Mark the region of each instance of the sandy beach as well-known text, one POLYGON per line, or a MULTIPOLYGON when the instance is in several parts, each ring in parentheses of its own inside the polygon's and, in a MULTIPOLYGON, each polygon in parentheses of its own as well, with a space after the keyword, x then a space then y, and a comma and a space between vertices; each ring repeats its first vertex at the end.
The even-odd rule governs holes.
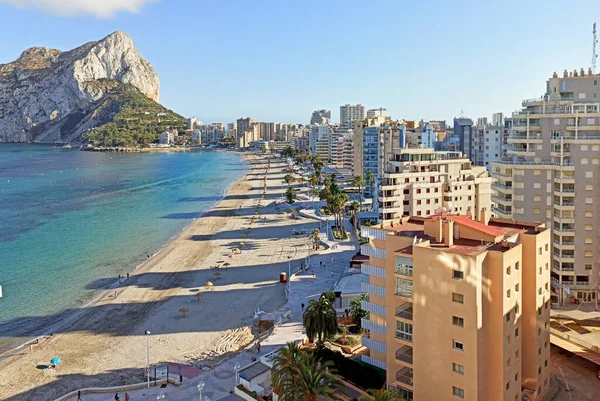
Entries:
POLYGON ((276 205, 276 201, 282 198, 286 185, 283 180, 285 164, 278 159, 274 159, 268 172, 266 157, 247 155, 250 171, 232 185, 225 197, 201 218, 195 220, 160 252, 151 258, 117 288, 108 292, 98 301, 83 308, 69 323, 35 345, 31 353, 27 347, 13 357, 0 361, 0 400, 51 400, 74 389, 85 387, 128 384, 142 381, 146 364, 146 330, 150 330, 150 363, 177 362, 199 366, 208 365, 253 341, 253 314, 256 309, 267 311, 277 308, 285 302, 285 286, 279 283, 279 272, 288 272, 288 256, 291 256, 292 270, 303 261, 310 248, 307 235, 295 236, 292 229, 315 227, 315 221, 301 218, 294 220, 276 205), (53 357, 60 357, 62 361, 56 369, 42 369, 53 357), (265 175, 267 179, 267 194, 262 199, 265 175), (227 265, 219 270, 220 276, 215 275, 215 266, 227 265), (189 309, 184 317, 180 308, 189 309), (210 280, 215 286, 204 286, 210 280), (232 251, 239 247, 241 255, 232 251), (260 219, 253 219, 257 210, 260 219))

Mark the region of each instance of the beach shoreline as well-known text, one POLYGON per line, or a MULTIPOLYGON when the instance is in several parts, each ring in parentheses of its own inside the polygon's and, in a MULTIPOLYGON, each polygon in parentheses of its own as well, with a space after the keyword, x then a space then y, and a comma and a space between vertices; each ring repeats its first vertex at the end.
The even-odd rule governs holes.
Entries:
POLYGON ((291 225, 316 224, 310 220, 294 220, 276 207, 276 200, 281 199, 286 188, 282 181, 285 174, 285 162, 275 159, 268 173, 266 157, 246 154, 248 170, 230 186, 224 198, 185 227, 180 234, 144 263, 119 286, 106 292, 92 304, 84 307, 62 327, 33 347, 31 354, 23 346, 20 353, 3 361, 0 367, 0 382, 8 384, 0 389, 0 398, 8 400, 49 399, 74 389, 97 384, 123 384, 140 381, 146 364, 144 330, 151 330, 151 364, 178 361, 199 366, 242 348, 254 339, 252 314, 255 309, 273 310, 285 302, 284 286, 278 283, 279 272, 288 270, 288 255, 293 255, 294 266, 304 260, 309 248, 306 238, 291 235, 291 225), (64 360, 56 371, 38 368, 56 355, 64 360), (232 265, 221 270, 223 276, 215 276, 214 266, 232 265), (185 318, 178 312, 183 306, 190 311, 185 318), (264 176, 267 176, 268 192, 263 196, 264 176), (232 253, 232 248, 242 248, 243 256, 232 253), (209 288, 203 284, 211 280, 216 284, 209 288))
MULTIPOLYGON (((50 326, 44 327, 42 333, 32 335, 30 339, 5 350, 0 350, 0 368, 13 354, 34 344, 60 330, 87 311, 85 309, 93 305, 108 295, 122 284, 122 279, 116 278, 114 282, 104 289, 97 291, 93 294, 82 304, 71 307, 74 311, 57 322, 50 326)), ((241 182, 251 169, 248 162, 243 152, 230 152, 240 155, 239 161, 241 165, 246 166, 246 170, 233 180, 223 191, 219 200, 217 200, 208 208, 190 221, 175 234, 151 252, 152 257, 158 256, 160 253, 175 241, 183 236, 186 230, 197 220, 217 207, 220 202, 226 197, 232 187, 241 182)), ((133 269, 128 273, 131 275, 141 272, 145 265, 150 262, 150 257, 134 265, 133 269)))

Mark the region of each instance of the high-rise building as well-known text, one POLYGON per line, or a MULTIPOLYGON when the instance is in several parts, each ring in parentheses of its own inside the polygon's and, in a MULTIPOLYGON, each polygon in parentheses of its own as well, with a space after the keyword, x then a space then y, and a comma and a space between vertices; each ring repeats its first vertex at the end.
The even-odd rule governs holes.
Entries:
POLYGON ((496 191, 494 212, 497 216, 510 219, 544 221, 552 230, 553 260, 551 268, 552 283, 562 301, 570 297, 586 300, 596 299, 600 295, 598 288, 600 281, 600 249, 597 244, 600 233, 600 182, 600 102, 598 98, 600 75, 591 75, 582 69, 559 77, 556 73, 546 83, 546 93, 540 98, 522 101, 522 110, 513 113, 506 158, 493 164, 493 174, 497 181, 492 187, 496 191))
POLYGON ((379 117, 384 118, 389 120, 390 119, 390 115, 387 110, 386 108, 380 107, 381 108, 371 109, 367 110, 367 114, 366 115, 367 119, 371 119, 379 117))
POLYGON ((201 138, 201 144, 216 144, 220 142, 223 138, 225 134, 225 125, 222 123, 210 123, 212 124, 201 125, 196 129, 200 132, 201 138))
POLYGON ((462 117, 460 118, 454 118, 454 131, 453 136, 458 137, 459 145, 459 150, 468 158, 473 160, 474 156, 472 153, 474 149, 472 145, 473 141, 473 122, 471 119, 462 117))
POLYGON ((196 119, 195 117, 191 117, 187 119, 187 130, 194 130, 196 126, 196 119))
POLYGON ((277 124, 273 122, 260 122, 259 125, 259 137, 266 141, 272 141, 277 139, 275 125, 277 124))
MULTIPOLYGON (((386 166, 386 154, 403 147, 405 142, 406 129, 403 125, 395 124, 391 125, 369 126, 364 128, 362 132, 362 141, 360 150, 362 177, 368 182, 368 174, 371 173, 375 181, 373 188, 376 193, 378 185, 386 166)), ((371 185, 368 185, 364 191, 365 195, 369 197, 373 197, 374 193, 371 193, 371 185)))
POLYGON ((369 312, 369 317, 362 320, 362 328, 369 331, 361 340, 369 351, 361 357, 363 361, 386 370, 387 386, 397 389, 406 400, 432 401, 460 399, 475 401, 499 401, 542 400, 549 388, 550 358, 550 276, 549 265, 551 257, 550 231, 537 223, 516 222, 488 219, 489 211, 482 209, 477 221, 464 215, 441 214, 428 217, 406 217, 372 227, 362 227, 360 234, 370 242, 361 246, 361 253, 369 257, 369 262, 362 265, 361 271, 369 276, 369 281, 362 284, 362 290, 368 294, 368 301, 362 301, 362 308, 369 312))
POLYGON ((359 104, 355 105, 345 104, 347 105, 340 106, 340 127, 348 129, 352 129, 353 125, 352 123, 356 121, 360 121, 364 120, 365 116, 365 110, 364 106, 359 104))
POLYGON ((497 126, 504 126, 505 119, 504 118, 504 114, 500 112, 496 113, 493 113, 492 116, 492 125, 497 126))
POLYGON ((312 114, 310 122, 310 125, 329 125, 331 122, 331 111, 327 109, 322 109, 320 110, 315 110, 312 114))
POLYGON ((413 149, 406 148, 394 150, 386 154, 385 170, 382 175, 381 190, 379 194, 379 219, 384 222, 407 216, 430 216, 443 209, 457 213, 478 216, 481 210, 491 211, 491 203, 490 199, 492 179, 483 167, 475 166, 459 152, 436 152, 431 148, 413 149))
POLYGON ((488 121, 487 117, 479 117, 477 121, 477 126, 479 127, 488 125, 488 121))
POLYGON ((329 125, 315 125, 311 127, 311 131, 309 135, 309 140, 310 154, 318 156, 322 162, 327 162, 329 159, 329 146, 333 132, 333 128, 329 125))
POLYGON ((237 127, 237 131, 238 135, 239 135, 244 132, 249 130, 254 122, 253 118, 247 117, 246 118, 242 118, 238 119, 236 123, 237 127))
POLYGON ((485 125, 481 126, 472 127, 473 134, 472 147, 471 153, 473 165, 485 166, 490 173, 492 170, 492 163, 503 158, 506 154, 508 133, 509 129, 502 126, 485 125))

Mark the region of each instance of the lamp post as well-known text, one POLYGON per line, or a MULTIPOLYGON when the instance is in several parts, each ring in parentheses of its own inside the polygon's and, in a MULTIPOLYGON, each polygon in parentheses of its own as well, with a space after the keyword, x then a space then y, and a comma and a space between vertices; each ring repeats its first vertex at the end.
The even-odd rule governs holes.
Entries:
POLYGON ((205 384, 203 380, 200 380, 197 385, 197 387, 199 394, 199 401, 202 401, 202 391, 205 386, 205 384))
POLYGON ((234 367, 236 373, 235 378, 235 385, 233 386, 237 386, 239 382, 239 374, 240 364, 238 363, 236 363, 234 367))
POLYGON ((287 256, 288 262, 288 283, 290 279, 291 281, 291 256, 289 255, 287 256))
POLYGON ((147 388, 150 388, 150 365, 149 346, 149 335, 152 333, 148 330, 145 331, 146 339, 146 345, 147 363, 147 367, 146 371, 147 375, 147 388))

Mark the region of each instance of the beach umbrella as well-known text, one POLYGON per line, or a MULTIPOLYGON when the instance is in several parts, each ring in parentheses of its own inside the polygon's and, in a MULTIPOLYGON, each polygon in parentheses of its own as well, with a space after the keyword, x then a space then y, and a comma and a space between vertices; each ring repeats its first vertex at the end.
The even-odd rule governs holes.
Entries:
POLYGON ((185 313, 189 311, 189 309, 184 307, 180 309, 179 308, 179 313, 180 311, 183 315, 183 317, 185 317, 185 313))
POLYGON ((61 359, 57 357, 54 358, 50 360, 51 365, 56 366, 54 365, 58 365, 61 361, 61 359))
POLYGON ((212 287, 214 284, 212 282, 208 281, 205 283, 205 287, 212 287))

